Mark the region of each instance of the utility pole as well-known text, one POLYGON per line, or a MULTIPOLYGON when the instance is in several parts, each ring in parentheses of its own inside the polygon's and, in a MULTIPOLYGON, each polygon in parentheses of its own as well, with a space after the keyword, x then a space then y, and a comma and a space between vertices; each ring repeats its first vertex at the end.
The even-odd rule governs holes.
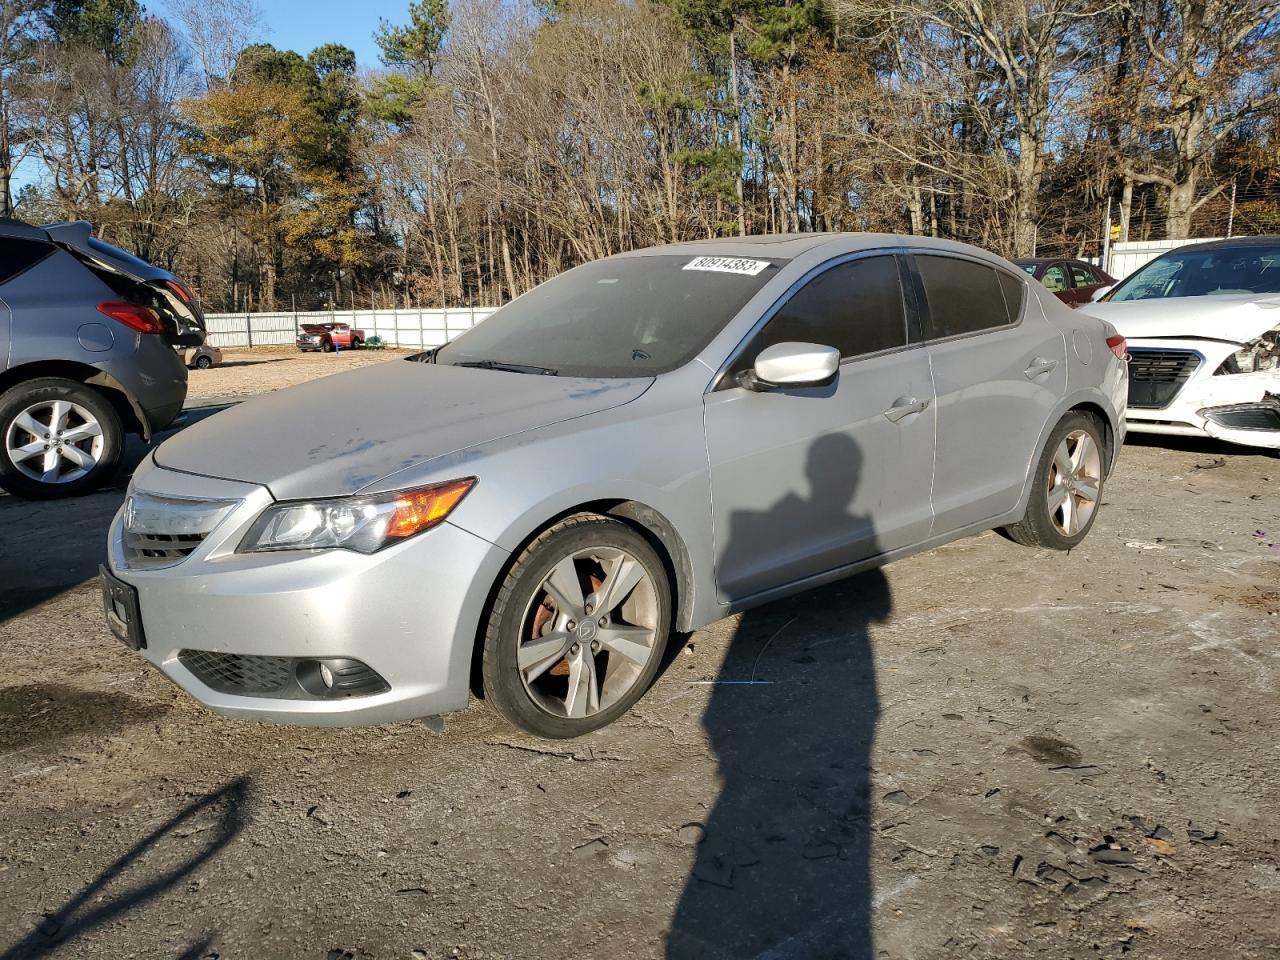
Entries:
POLYGON ((1234 216, 1236 204, 1236 182, 1233 180, 1231 187, 1231 192, 1228 221, 1226 235, 1227 238, 1231 238, 1233 234, 1234 216))
POLYGON ((1102 262, 1101 267, 1104 272, 1110 273, 1110 265, 1109 261, 1110 249, 1111 219, 1111 207, 1112 201, 1109 195, 1107 201, 1106 211, 1104 219, 1103 241, 1102 262))

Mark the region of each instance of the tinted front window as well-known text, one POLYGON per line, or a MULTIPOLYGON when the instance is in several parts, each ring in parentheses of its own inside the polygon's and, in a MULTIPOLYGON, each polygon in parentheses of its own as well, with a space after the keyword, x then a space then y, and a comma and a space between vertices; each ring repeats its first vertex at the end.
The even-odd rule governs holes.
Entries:
POLYGON ((693 359, 743 306, 775 275, 783 260, 654 255, 596 261, 566 272, 520 297, 436 352, 437 363, 491 362, 547 368, 567 376, 606 377, 648 376, 673 370, 693 359))
POLYGON ((4 283, 45 257, 52 251, 51 245, 40 241, 17 238, 0 238, 0 283, 4 283))
POLYGON ((897 264, 893 256, 877 256, 851 261, 834 267, 813 278, 784 304, 765 327, 758 349, 784 342, 814 343, 836 347, 845 359, 906 345, 907 339, 906 325, 897 264))
POLYGON ((1175 251, 1151 261, 1119 283, 1108 299, 1114 301, 1201 296, 1280 293, 1280 243, 1273 246, 1260 244, 1183 252, 1175 251))
POLYGON ((915 258, 924 288, 929 314, 928 339, 938 339, 1005 326, 1011 321, 996 269, 959 258, 923 255, 915 258))

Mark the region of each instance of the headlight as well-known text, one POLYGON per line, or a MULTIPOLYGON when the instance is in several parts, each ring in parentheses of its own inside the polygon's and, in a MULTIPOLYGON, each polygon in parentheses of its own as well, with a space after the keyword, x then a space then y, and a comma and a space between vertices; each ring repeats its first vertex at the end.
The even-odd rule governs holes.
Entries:
POLYGON ((431 528, 443 521, 476 483, 476 478, 472 477, 420 488, 373 496, 286 502, 270 507, 261 514, 240 545, 239 552, 248 552, 339 548, 371 553, 389 544, 406 539, 431 528))
POLYGON ((1236 374, 1280 370, 1280 326, 1245 346, 1225 360, 1215 373, 1220 374, 1236 374))

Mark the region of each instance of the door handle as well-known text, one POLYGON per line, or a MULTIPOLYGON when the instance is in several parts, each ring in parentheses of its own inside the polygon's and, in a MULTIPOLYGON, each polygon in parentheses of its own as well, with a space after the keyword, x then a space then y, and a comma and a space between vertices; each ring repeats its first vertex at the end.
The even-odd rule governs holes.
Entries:
POLYGON ((891 422, 898 422, 910 415, 922 412, 931 404, 929 400, 919 400, 913 397, 899 397, 888 410, 884 411, 884 416, 891 422))
POLYGON ((1025 369, 1024 374, 1029 379, 1034 379, 1052 371, 1058 366, 1058 361, 1054 359, 1047 359, 1040 357, 1035 357, 1032 361, 1031 365, 1025 369))

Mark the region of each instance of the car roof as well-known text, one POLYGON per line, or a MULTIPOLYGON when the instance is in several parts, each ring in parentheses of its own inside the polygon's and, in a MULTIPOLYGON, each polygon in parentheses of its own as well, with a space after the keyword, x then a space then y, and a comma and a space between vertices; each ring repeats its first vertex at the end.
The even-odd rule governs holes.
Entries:
POLYGON ((824 247, 832 247, 834 252, 852 252, 888 247, 918 248, 927 251, 952 252, 975 256, 1008 266, 1010 262, 982 248, 955 241, 937 238, 866 232, 826 232, 824 233, 772 234, 697 240, 644 248, 617 254, 618 257, 669 255, 744 257, 769 257, 791 260, 824 247))

